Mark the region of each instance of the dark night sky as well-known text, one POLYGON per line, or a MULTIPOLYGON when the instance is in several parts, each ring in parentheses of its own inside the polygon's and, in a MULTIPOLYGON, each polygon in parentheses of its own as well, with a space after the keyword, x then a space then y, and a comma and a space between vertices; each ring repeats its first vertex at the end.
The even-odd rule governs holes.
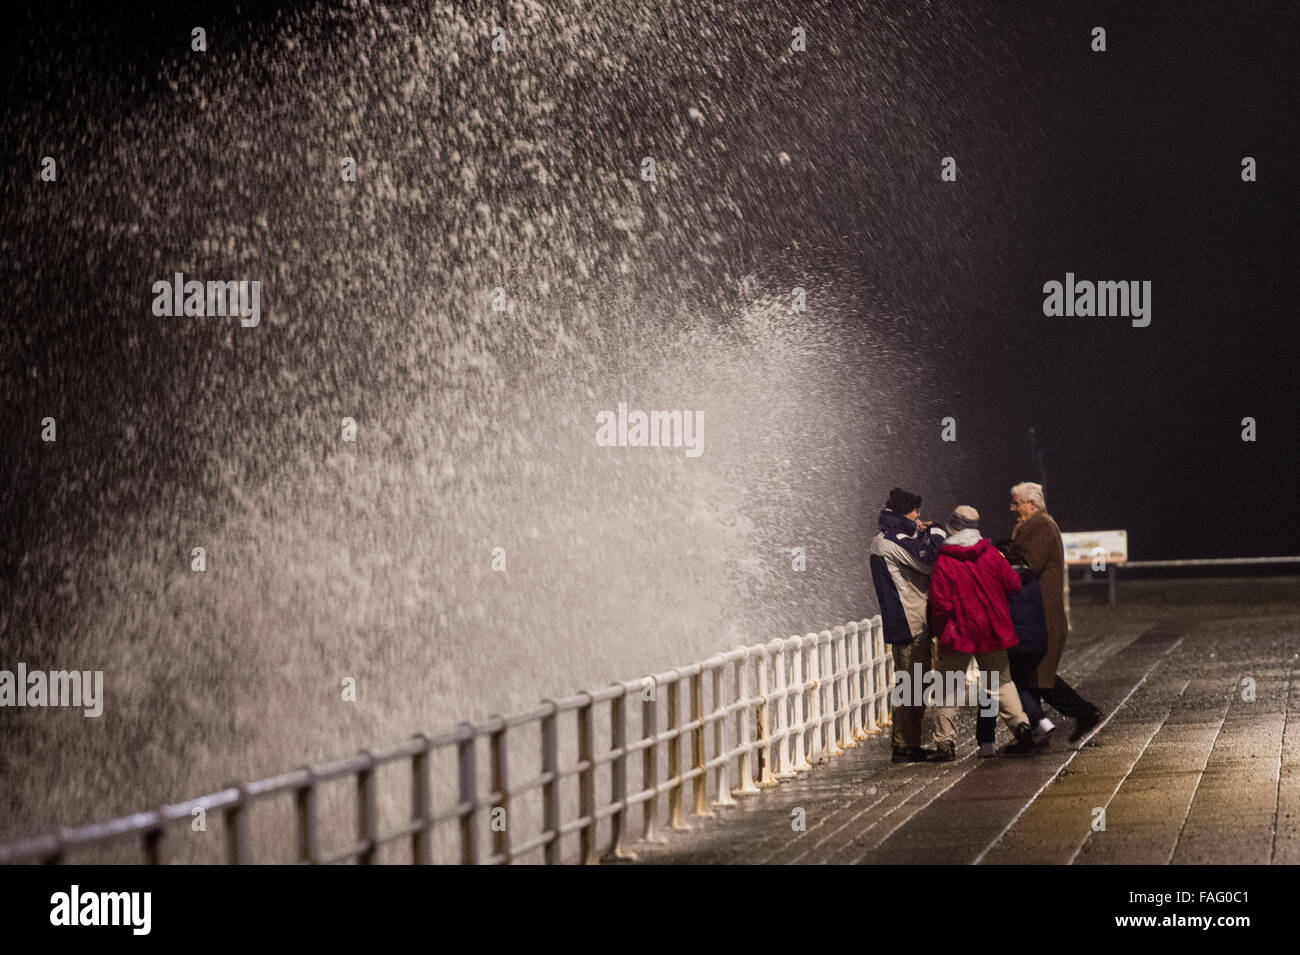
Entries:
MULTIPOLYGON (((1039 429, 1048 477, 1050 508, 1068 528, 1127 527, 1134 558, 1277 555, 1300 553, 1300 508, 1293 497, 1300 392, 1294 368, 1300 300, 1295 274, 1300 260, 1300 99, 1294 65, 1300 13, 1293 1, 1238 3, 970 3, 1014 55, 983 88, 999 91, 1029 123, 1013 149, 998 142, 1005 127, 995 114, 950 132, 966 188, 978 195, 986 178, 1019 195, 1014 220, 968 220, 947 236, 942 218, 897 224, 898 256, 922 291, 916 304, 935 312, 942 337, 918 332, 918 343, 955 364, 989 394, 972 409, 976 418, 1000 420, 1012 444, 1031 426, 1039 429), (1116 318, 1045 318, 1041 284, 1069 272, 1088 279, 1150 279, 1154 284, 1152 325, 1139 330, 1116 318), (1108 28, 1108 53, 1091 53, 1087 35, 1098 23, 1108 28), (1258 160, 1259 182, 1242 183, 1239 160, 1247 154, 1258 160), (1258 442, 1240 440, 1242 417, 1258 420, 1258 442)), ((99 5, 69 5, 77 19, 33 51, 24 28, 55 10, 13 17, 5 60, 7 97, 59 106, 61 89, 32 81, 22 66, 34 55, 67 63, 67 76, 108 97, 149 96, 163 50, 177 28, 200 15, 214 22, 249 18, 236 5, 211 3, 158 13, 141 4, 111 16, 99 5)), ((929 68, 954 88, 990 79, 963 71, 962 57, 929 68)), ((935 187, 928 183, 895 190, 896 212, 935 187)), ((31 158, 11 155, 10 176, 23 164, 31 158)))
POLYGON ((1083 46, 1044 48, 1039 68, 1055 74, 1036 107, 1043 129, 1051 132, 1031 172, 1037 217, 1026 236, 1021 269, 1023 321, 1014 347, 1029 358, 1017 390, 1044 434, 1052 509, 1068 512, 1075 527, 1105 524, 1131 527, 1131 546, 1136 557, 1297 554, 1300 508, 1293 497, 1300 392, 1294 372, 1300 293, 1294 278, 1300 255, 1300 165, 1294 49, 1300 23, 1294 4, 1133 4, 1068 6, 1060 22, 1080 25, 1105 20, 1112 41, 1105 70, 1083 46), (1081 278, 1150 278, 1153 282, 1153 324, 1141 330, 1114 319, 1051 319, 1036 315, 1042 279, 1062 279, 1068 269, 1081 278), (1248 154, 1259 162, 1259 182, 1242 183, 1239 162, 1248 154), (1241 441, 1241 418, 1258 421, 1258 442, 1241 441))
MULTIPOLYGON (((947 235, 941 217, 900 221, 901 263, 914 287, 934 289, 924 307, 939 320, 914 341, 981 382, 986 394, 971 401, 985 434, 1010 406, 1019 420, 1002 422, 1009 431, 1038 430, 1047 472, 1048 504, 1065 529, 1128 528, 1133 559, 1300 554, 1300 505, 1294 500, 1300 397, 1295 371, 1300 292, 1294 277, 1300 260, 1300 89, 1294 67, 1300 8, 1290 3, 1083 3, 985 4, 986 28, 1009 38, 995 78, 936 65, 936 82, 948 96, 977 85, 990 114, 951 134, 970 202, 998 208, 983 219, 964 219, 947 235), (1042 285, 1067 273, 1091 280, 1151 279, 1154 318, 1148 328, 1133 328, 1125 318, 1044 317, 1042 285), (1108 53, 1092 53, 1087 39, 1096 24, 1108 28, 1108 53), (1240 162, 1248 154, 1258 162, 1258 182, 1242 183, 1240 162), (987 198, 1009 179, 1021 202, 987 198), (1258 441, 1241 441, 1243 416, 1258 421, 1258 441)), ((925 181, 899 200, 900 209, 922 205, 935 188, 925 156, 925 181)), ((1024 456, 1022 478, 1036 479, 1024 456)))

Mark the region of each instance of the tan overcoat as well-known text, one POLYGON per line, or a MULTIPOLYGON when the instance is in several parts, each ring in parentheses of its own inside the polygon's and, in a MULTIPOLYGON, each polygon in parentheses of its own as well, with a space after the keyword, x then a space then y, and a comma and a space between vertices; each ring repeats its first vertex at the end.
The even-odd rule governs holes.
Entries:
POLYGON ((1014 527, 1012 535, 1038 579, 1042 595, 1048 631, 1048 649, 1038 668, 1037 675, 1039 688, 1048 688, 1053 685, 1058 665, 1066 644, 1069 628, 1066 591, 1067 581, 1062 540, 1058 525, 1048 512, 1040 510, 1027 520, 1019 521, 1014 527))

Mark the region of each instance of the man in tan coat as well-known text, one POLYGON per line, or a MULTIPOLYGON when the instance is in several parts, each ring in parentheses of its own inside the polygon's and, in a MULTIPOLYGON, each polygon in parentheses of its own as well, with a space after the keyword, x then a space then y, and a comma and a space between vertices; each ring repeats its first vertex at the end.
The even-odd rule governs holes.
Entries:
MULTIPOLYGON (((1012 535, 1039 581, 1047 623, 1048 649, 1038 668, 1036 695, 1063 715, 1074 718, 1075 726, 1069 740, 1074 743, 1100 723, 1102 715, 1097 706, 1082 698, 1056 671, 1066 644, 1069 628, 1067 609, 1068 582, 1061 535, 1058 525, 1046 510, 1042 486, 1026 481, 1011 488, 1011 510, 1018 516, 1012 535)), ((1039 737, 1051 731, 1049 722, 1045 732, 1039 727, 1039 737)))

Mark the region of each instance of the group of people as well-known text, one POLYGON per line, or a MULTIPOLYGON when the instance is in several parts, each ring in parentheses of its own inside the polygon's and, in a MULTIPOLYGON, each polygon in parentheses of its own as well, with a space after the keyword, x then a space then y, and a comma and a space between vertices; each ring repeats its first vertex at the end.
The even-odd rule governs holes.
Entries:
MULTIPOLYGON (((997 714, 1009 727, 1014 740, 1001 752, 1017 756, 1047 749, 1055 724, 1044 714, 1043 703, 1075 721, 1070 742, 1082 738, 1102 721, 1100 708, 1081 697, 1057 672, 1069 630, 1066 602, 1067 578, 1060 529, 1046 509, 1042 485, 1026 481, 1011 488, 1011 509, 1017 517, 1011 537, 994 545, 980 533, 980 515, 972 506, 957 506, 942 527, 921 519, 921 497, 896 487, 890 493, 870 547, 870 566, 880 608, 885 642, 891 646, 896 675, 934 669, 945 688, 963 679, 971 660, 997 682, 997 714)), ((946 691, 936 713, 933 751, 921 746, 925 704, 913 698, 893 708, 893 762, 950 761, 956 758, 957 701, 946 691)), ((983 702, 975 730, 980 756, 993 756, 996 725, 991 699, 983 702)))

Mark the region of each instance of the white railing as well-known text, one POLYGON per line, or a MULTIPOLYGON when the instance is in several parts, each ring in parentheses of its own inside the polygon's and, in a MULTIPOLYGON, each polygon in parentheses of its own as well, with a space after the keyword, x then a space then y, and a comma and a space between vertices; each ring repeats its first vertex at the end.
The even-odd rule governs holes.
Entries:
POLYGON ((640 807, 640 841, 658 842, 657 827, 686 828, 687 784, 694 817, 795 776, 888 726, 892 665, 878 616, 815 633, 741 647, 684 667, 542 703, 532 711, 460 726, 435 738, 419 734, 401 745, 226 788, 206 796, 98 824, 66 829, 0 847, 0 863, 85 861, 85 854, 126 853, 110 861, 200 861, 218 845, 216 862, 274 862, 275 841, 299 863, 452 862, 466 863, 583 862, 630 857, 632 811, 640 807), (208 841, 207 814, 218 815, 224 840, 208 841), (630 710, 640 708, 639 733, 630 733, 630 710))

